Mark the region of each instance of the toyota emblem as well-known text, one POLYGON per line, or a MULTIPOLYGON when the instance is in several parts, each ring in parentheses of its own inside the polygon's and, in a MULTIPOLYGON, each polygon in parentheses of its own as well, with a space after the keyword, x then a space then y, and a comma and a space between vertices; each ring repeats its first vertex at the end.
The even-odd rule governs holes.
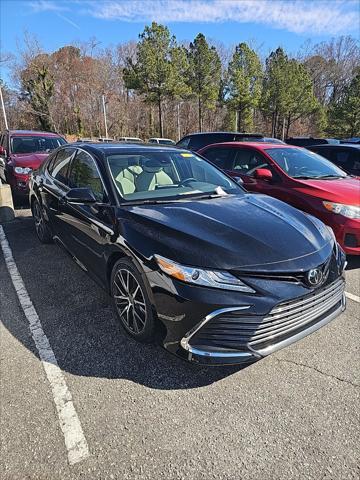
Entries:
POLYGON ((319 268, 315 268, 310 270, 307 275, 307 278, 309 285, 313 286, 317 286, 321 284, 323 279, 323 272, 319 268))

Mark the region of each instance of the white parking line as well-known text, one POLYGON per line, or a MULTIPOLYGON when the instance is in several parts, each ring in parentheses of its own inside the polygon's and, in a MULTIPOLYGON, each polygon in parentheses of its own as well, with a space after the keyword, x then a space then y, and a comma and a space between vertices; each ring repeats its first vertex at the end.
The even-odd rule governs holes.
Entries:
POLYGON ((81 424, 72 401, 72 397, 64 378, 48 339, 43 330, 40 320, 29 296, 14 260, 11 249, 7 240, 2 226, 0 224, 0 242, 7 268, 18 297, 20 304, 29 323, 31 333, 48 380, 52 390, 54 402, 57 410, 61 429, 63 433, 68 455, 68 460, 70 465, 80 462, 89 456, 89 451, 87 442, 83 432, 81 424))
POLYGON ((352 300, 358 303, 360 303, 360 297, 355 295, 348 292, 345 292, 346 297, 347 297, 352 300))

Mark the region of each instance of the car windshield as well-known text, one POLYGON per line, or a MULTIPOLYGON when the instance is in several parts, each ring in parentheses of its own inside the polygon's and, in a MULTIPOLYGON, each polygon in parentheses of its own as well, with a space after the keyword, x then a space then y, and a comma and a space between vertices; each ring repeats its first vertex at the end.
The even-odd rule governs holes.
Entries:
POLYGON ((47 153, 66 143, 66 141, 61 137, 54 137, 42 136, 38 135, 34 136, 27 135, 25 136, 15 136, 11 138, 11 149, 12 153, 17 154, 25 154, 39 152, 43 152, 47 153))
POLYGON ((324 158, 313 152, 300 148, 273 148, 271 149, 265 149, 266 153, 274 160, 285 173, 294 178, 307 178, 311 179, 320 178, 326 179, 346 177, 346 173, 324 158))
POLYGON ((243 190, 239 185, 226 176, 208 162, 189 152, 174 151, 166 152, 154 152, 150 152, 115 154, 109 155, 107 159, 112 179, 122 198, 131 202, 147 202, 177 200, 193 197, 204 198, 226 196, 230 194, 242 194, 243 190))
POLYGON ((172 145, 176 142, 171 141, 173 140, 167 139, 159 139, 159 144, 170 145, 172 145))

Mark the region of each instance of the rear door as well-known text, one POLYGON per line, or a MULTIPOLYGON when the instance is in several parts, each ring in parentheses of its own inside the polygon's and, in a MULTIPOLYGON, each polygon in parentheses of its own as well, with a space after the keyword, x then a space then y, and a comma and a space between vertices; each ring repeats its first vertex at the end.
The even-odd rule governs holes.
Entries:
POLYGON ((53 234, 65 244, 64 220, 61 208, 62 199, 69 189, 68 184, 68 175, 70 163, 72 158, 75 153, 75 148, 68 147, 60 150, 51 155, 44 172, 44 179, 39 188, 41 197, 42 204, 44 208, 44 214, 46 215, 51 227, 53 234))

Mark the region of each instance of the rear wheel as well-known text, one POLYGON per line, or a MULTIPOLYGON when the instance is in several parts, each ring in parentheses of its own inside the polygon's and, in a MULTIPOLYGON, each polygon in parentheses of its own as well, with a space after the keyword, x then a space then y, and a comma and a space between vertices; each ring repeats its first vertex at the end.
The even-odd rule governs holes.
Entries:
POLYGON ((138 341, 148 343, 153 341, 155 329, 155 320, 145 282, 140 273, 132 261, 128 259, 121 259, 114 266, 111 277, 111 294, 113 298, 116 312, 122 326, 129 335, 138 341))
POLYGON ((45 222, 43 215, 42 208, 40 204, 37 200, 34 200, 31 205, 32 213, 35 223, 35 227, 37 235, 41 243, 52 243, 52 236, 48 226, 45 222))

